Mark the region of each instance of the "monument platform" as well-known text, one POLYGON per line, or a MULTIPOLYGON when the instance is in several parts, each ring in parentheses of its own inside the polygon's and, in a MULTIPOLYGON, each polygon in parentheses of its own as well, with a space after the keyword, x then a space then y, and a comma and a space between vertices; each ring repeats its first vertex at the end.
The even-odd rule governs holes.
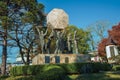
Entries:
POLYGON ((45 63, 49 64, 50 62, 50 64, 61 63, 74 63, 85 62, 89 62, 90 60, 90 55, 88 54, 40 54, 36 55, 32 60, 32 64, 34 65, 41 64, 47 64, 45 63))

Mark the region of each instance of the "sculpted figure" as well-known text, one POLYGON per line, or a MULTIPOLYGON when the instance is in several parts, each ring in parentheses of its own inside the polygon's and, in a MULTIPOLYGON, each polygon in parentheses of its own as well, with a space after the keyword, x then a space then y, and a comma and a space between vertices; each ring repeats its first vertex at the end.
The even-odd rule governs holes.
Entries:
POLYGON ((67 37, 67 42, 68 52, 71 53, 72 53, 72 40, 70 32, 67 37))
POLYGON ((58 52, 58 54, 62 52, 62 39, 64 32, 57 31, 56 34, 56 40, 57 38, 56 43, 56 48, 54 53, 57 54, 58 52))
POLYGON ((78 54, 78 49, 76 37, 76 34, 77 30, 76 32, 75 30, 73 39, 74 47, 74 53, 78 54))
POLYGON ((53 35, 54 31, 53 33, 53 29, 48 38, 48 40, 46 46, 46 50, 49 55, 50 53, 50 48, 51 42, 53 35))
POLYGON ((47 33, 48 29, 47 29, 45 33, 42 31, 40 31, 37 27, 37 30, 39 34, 40 43, 42 52, 42 54, 45 53, 45 37, 47 33))

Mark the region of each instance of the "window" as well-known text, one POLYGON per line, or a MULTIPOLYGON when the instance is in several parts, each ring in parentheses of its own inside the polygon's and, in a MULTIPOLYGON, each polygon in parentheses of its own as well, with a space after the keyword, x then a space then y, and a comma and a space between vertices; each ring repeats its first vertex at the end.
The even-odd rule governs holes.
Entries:
POLYGON ((55 56, 55 63, 60 63, 60 56, 55 56))
POLYGON ((110 46, 110 52, 112 57, 116 56, 115 55, 114 50, 114 46, 110 46))
POLYGON ((69 58, 67 57, 65 57, 65 63, 69 63, 69 58))
POLYGON ((50 56, 45 56, 45 63, 50 63, 50 56))

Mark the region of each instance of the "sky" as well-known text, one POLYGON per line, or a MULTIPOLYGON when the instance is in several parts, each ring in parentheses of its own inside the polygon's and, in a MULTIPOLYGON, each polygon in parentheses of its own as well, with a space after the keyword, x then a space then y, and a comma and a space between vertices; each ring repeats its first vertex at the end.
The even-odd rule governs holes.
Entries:
POLYGON ((118 24, 120 21, 120 0, 38 0, 38 2, 44 4, 45 6, 45 13, 49 13, 52 9, 57 8, 63 9, 69 16, 69 23, 70 25, 74 25, 81 28, 84 28, 96 22, 97 21, 108 21, 113 25, 118 24))

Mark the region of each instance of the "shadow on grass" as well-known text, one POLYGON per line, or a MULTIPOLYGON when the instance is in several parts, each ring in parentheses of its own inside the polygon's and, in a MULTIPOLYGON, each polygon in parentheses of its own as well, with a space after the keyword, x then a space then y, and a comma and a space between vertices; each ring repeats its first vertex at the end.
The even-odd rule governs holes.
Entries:
POLYGON ((69 77, 71 76, 66 76, 64 80, 72 80, 74 79, 69 77))
POLYGON ((67 79, 70 80, 120 80, 120 76, 119 78, 117 73, 117 76, 116 74, 112 74, 98 73, 94 73, 92 74, 82 74, 75 77, 77 78, 71 79, 67 79))

